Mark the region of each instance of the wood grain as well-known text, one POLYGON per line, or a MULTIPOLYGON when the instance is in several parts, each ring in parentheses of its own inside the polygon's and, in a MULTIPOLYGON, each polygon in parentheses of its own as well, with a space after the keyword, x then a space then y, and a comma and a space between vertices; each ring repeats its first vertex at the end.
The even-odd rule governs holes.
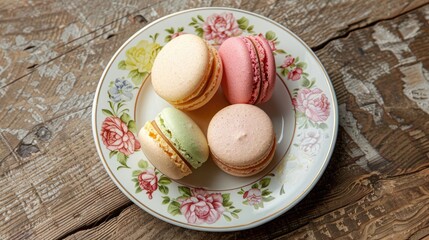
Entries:
POLYGON ((224 1, 174 1, 170 0, 150 1, 1 1, 0 9, 0 185, 0 239, 54 239, 66 237, 73 239, 163 238, 194 239, 239 239, 251 237, 260 239, 285 238, 356 238, 364 236, 375 238, 407 238, 416 239, 427 236, 429 231, 428 207, 429 125, 428 87, 429 13, 428 1, 259 1, 239 1, 235 3, 224 1), (334 155, 326 172, 313 191, 299 204, 290 211, 267 224, 247 231, 228 233, 205 233, 182 229, 160 221, 134 206, 116 187, 104 171, 93 145, 90 117, 92 101, 98 80, 109 59, 125 40, 146 24, 162 16, 185 9, 205 6, 224 6, 240 8, 264 15, 288 27, 313 47, 324 64, 334 84, 340 106, 340 132, 334 155))

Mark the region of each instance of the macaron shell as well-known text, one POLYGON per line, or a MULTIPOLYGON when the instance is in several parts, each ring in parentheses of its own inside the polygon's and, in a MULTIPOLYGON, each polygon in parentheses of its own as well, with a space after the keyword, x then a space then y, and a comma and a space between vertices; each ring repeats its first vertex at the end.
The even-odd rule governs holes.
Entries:
POLYGON ((189 111, 197 109, 201 107, 211 100, 212 97, 214 96, 218 89, 222 80, 223 67, 222 64, 221 59, 218 52, 214 47, 210 47, 211 52, 214 58, 209 78, 207 81, 205 88, 198 96, 192 99, 187 102, 179 104, 173 104, 176 108, 185 110, 189 111))
POLYGON ((220 46, 219 51, 223 64, 223 77, 221 85, 224 93, 227 99, 231 104, 240 103, 248 103, 251 98, 254 86, 253 85, 254 67, 252 64, 252 60, 249 53, 248 46, 238 37, 228 39, 220 46))
POLYGON ((138 137, 141 144, 141 147, 145 155, 152 164, 153 165, 164 174, 170 178, 175 179, 179 179, 192 173, 191 169, 187 165, 163 139, 156 132, 152 127, 150 123, 146 123, 144 127, 139 131, 138 137))
POLYGON ((231 175, 241 177, 251 176, 256 174, 260 172, 267 167, 273 158, 275 153, 276 146, 275 142, 275 138, 274 137, 271 149, 268 153, 267 156, 257 163, 251 166, 245 167, 237 167, 229 165, 228 165, 223 162, 218 158, 212 154, 212 158, 215 164, 224 171, 230 174, 231 175))
POLYGON ((214 115, 209 124, 207 135, 208 142, 212 153, 226 165, 236 168, 248 167, 258 164, 262 159, 266 158, 267 154, 271 151, 273 142, 274 134, 272 122, 266 113, 258 107, 247 104, 235 104, 224 108, 214 115))
POLYGON ((175 147, 193 168, 198 168, 209 158, 209 148, 205 136, 197 124, 187 115, 179 110, 172 108, 164 108, 154 120, 164 135, 175 147))
POLYGON ((180 101, 189 97, 198 90, 201 85, 204 78, 207 74, 207 70, 210 63, 210 53, 205 41, 197 36, 190 34, 185 34, 175 38, 165 45, 158 54, 154 62, 152 69, 152 82, 155 92, 164 99, 170 102, 180 101))
POLYGON ((265 61, 261 62, 261 67, 262 65, 264 69, 263 71, 265 75, 266 76, 262 78, 262 84, 258 103, 263 103, 268 101, 272 96, 274 90, 276 77, 276 72, 275 61, 274 56, 272 50, 267 41, 265 38, 258 36, 252 37, 252 39, 260 45, 264 50, 264 60, 265 61))

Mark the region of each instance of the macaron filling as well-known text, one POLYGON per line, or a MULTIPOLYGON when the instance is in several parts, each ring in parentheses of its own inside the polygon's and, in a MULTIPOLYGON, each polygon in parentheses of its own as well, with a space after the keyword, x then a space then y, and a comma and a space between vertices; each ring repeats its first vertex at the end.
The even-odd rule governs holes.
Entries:
POLYGON ((262 80, 261 73, 261 69, 257 52, 256 48, 253 43, 249 38, 245 37, 240 37, 240 38, 245 44, 249 52, 252 66, 253 74, 253 88, 251 96, 249 101, 247 102, 250 104, 255 104, 257 101, 259 97, 262 80))
POLYGON ((255 174, 263 170, 271 161, 274 155, 276 147, 275 141, 275 137, 274 136, 273 142, 270 147, 270 151, 267 152, 260 160, 255 163, 251 165, 246 165, 244 166, 228 164, 223 161, 214 154, 212 152, 212 158, 216 159, 215 160, 215 164, 217 165, 225 171, 230 173, 231 174, 239 176, 246 176, 255 174))
MULTIPOLYGON (((174 150, 178 152, 178 153, 182 158, 185 162, 187 164, 195 169, 201 166, 207 159, 201 156, 201 151, 194 151, 199 148, 193 143, 191 138, 186 139, 191 142, 185 143, 182 138, 182 141, 175 136, 175 132, 171 130, 173 127, 168 124, 175 124, 171 122, 172 121, 165 118, 169 116, 164 116, 162 111, 161 113, 157 115, 157 116, 152 124, 155 124, 159 134, 163 136, 166 140, 169 143, 173 146, 174 150)), ((196 128, 185 128, 189 131, 191 131, 196 128)), ((192 125, 186 125, 188 127, 192 125)), ((174 120, 177 121, 177 119, 174 120)))
POLYGON ((175 149, 163 136, 151 123, 152 122, 146 122, 143 128, 146 133, 149 137, 151 139, 161 148, 163 152, 169 156, 171 161, 173 162, 175 166, 179 168, 181 173, 185 176, 190 174, 192 173, 191 169, 181 155, 177 153, 175 149))
POLYGON ((166 137, 163 133, 163 132, 158 126, 156 122, 154 120, 150 122, 150 123, 155 130, 158 134, 171 148, 180 158, 188 167, 189 168, 191 168, 191 166, 186 159, 182 154, 182 152, 177 149, 174 143, 171 142, 168 137, 166 137))
POLYGON ((205 82, 203 87, 196 96, 193 97, 182 103, 176 103, 174 104, 176 108, 190 110, 197 109, 201 105, 205 103, 212 98, 220 84, 220 77, 222 73, 222 69, 221 60, 217 52, 217 50, 210 46, 212 54, 214 57, 213 63, 209 72, 210 73, 207 80, 205 82))
POLYGON ((253 44, 256 50, 259 65, 260 69, 260 88, 258 94, 257 101, 256 99, 255 103, 259 103, 263 100, 262 98, 268 88, 268 69, 266 53, 264 48, 263 47, 260 39, 255 37, 249 36, 249 38, 253 44))
POLYGON ((270 80, 270 77, 275 79, 275 69, 272 69, 273 73, 270 74, 274 76, 270 76, 269 61, 268 57, 270 53, 268 52, 267 52, 267 48, 264 48, 264 46, 268 46, 268 51, 272 51, 269 47, 268 43, 264 38, 260 37, 255 37, 251 36, 252 40, 258 45, 258 54, 262 71, 262 78, 261 89, 258 103, 269 101, 268 100, 271 96, 271 94, 268 94, 273 87, 273 80, 270 80))

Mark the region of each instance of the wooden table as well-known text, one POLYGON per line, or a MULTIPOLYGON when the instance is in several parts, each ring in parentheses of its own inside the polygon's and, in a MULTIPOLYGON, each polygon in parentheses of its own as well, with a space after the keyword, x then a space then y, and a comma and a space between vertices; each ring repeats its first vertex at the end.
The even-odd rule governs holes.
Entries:
POLYGON ((0 239, 244 239, 324 239, 331 238, 354 239, 361 238, 420 239, 429 237, 429 0, 403 1, 399 0, 337 1, 281 1, 277 0, 253 1, 236 1, 230 4, 225 1, 122 0, 112 1, 30 1, 2 0, 0 6, 0 239), (326 68, 333 83, 339 103, 340 127, 334 154, 323 177, 307 197, 295 207, 275 220, 250 230, 226 233, 210 233, 188 230, 168 224, 151 216, 131 203, 110 180, 97 155, 91 131, 91 110, 95 89, 104 68, 115 51, 136 31, 159 17, 185 9, 206 6, 225 6, 239 8, 266 16, 286 26, 303 39, 316 53, 326 68))

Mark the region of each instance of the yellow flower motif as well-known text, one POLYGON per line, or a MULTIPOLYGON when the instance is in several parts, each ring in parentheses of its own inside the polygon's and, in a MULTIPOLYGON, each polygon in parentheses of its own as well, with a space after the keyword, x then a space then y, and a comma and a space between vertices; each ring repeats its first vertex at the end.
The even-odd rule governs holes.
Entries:
POLYGON ((130 71, 136 70, 140 73, 150 72, 154 61, 157 55, 161 48, 161 47, 158 43, 146 41, 147 40, 141 40, 136 46, 132 47, 126 51, 126 59, 125 61, 126 69, 130 71))

